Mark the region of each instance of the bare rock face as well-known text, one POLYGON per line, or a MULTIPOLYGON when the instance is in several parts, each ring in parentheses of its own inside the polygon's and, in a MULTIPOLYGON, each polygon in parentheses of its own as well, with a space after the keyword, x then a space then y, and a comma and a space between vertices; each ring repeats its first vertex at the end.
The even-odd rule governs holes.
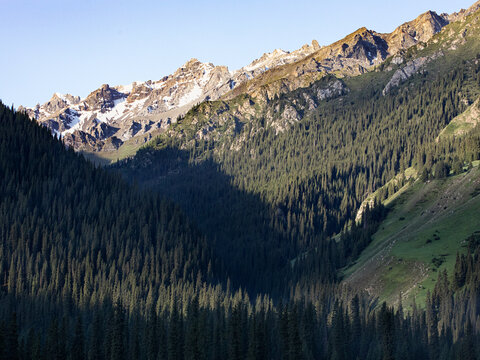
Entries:
POLYGON ((390 92, 394 88, 415 74, 423 70, 424 66, 431 61, 443 55, 444 54, 440 52, 436 52, 433 56, 425 57, 421 57, 414 59, 410 61, 403 67, 397 70, 393 75, 391 79, 387 84, 382 92, 384 96, 390 92))
POLYGON ((332 98, 343 95, 349 91, 349 90, 343 82, 338 79, 330 83, 325 86, 319 86, 317 90, 316 91, 317 99, 320 101, 332 98))
POLYGON ((54 114, 72 104, 77 104, 80 100, 80 98, 68 94, 64 96, 60 95, 59 93, 55 93, 52 97, 45 105, 45 110, 50 113, 54 114))
POLYGON ((95 111, 99 111, 104 113, 114 107, 116 100, 124 99, 126 96, 123 94, 112 88, 108 84, 104 84, 101 88, 91 93, 83 102, 80 108, 82 110, 95 111))
POLYGON ((75 134, 71 133, 67 133, 63 138, 65 144, 77 150, 82 151, 91 151, 99 148, 97 146, 97 140, 91 135, 84 132, 76 132, 75 134))
POLYGON ((282 111, 278 105, 274 110, 274 112, 277 113, 281 112, 279 117, 275 120, 272 120, 270 125, 274 128, 277 134, 286 130, 295 123, 301 120, 301 116, 297 110, 291 105, 286 105, 282 111))
POLYGON ((117 133, 118 129, 107 124, 108 123, 101 122, 96 119, 91 119, 82 126, 82 131, 93 136, 95 139, 104 140, 111 137, 117 133))
POLYGON ((294 124, 302 119, 305 112, 315 109, 320 102, 342 96, 350 91, 342 81, 332 76, 330 76, 313 85, 309 93, 303 93, 302 96, 307 102, 307 106, 299 105, 297 101, 294 101, 290 104, 283 106, 278 104, 268 110, 265 117, 267 122, 267 126, 272 126, 275 130, 276 134, 286 131, 294 124))
POLYGON ((136 83, 132 84, 132 90, 128 96, 127 98, 127 102, 130 103, 147 98, 151 93, 153 91, 151 86, 151 82, 147 82, 145 83, 140 83, 138 86, 136 83))
POLYGON ((450 22, 461 21, 471 14, 479 10, 480 8, 480 1, 477 1, 471 6, 467 9, 463 9, 458 12, 455 12, 451 14, 442 14, 441 16, 443 17, 450 22))
POLYGON ((370 67, 383 62, 388 55, 388 44, 380 35, 373 31, 363 28, 361 28, 340 41, 333 44, 319 51, 317 56, 313 57, 317 60, 319 67, 328 73, 342 70, 346 70, 352 74, 363 73, 370 67))
POLYGON ((420 42, 426 42, 437 33, 441 31, 441 29, 449 23, 449 21, 443 17, 438 15, 434 12, 428 11, 417 18, 400 26, 393 32, 384 37, 389 46, 389 54, 395 54, 402 50, 406 49, 420 42))

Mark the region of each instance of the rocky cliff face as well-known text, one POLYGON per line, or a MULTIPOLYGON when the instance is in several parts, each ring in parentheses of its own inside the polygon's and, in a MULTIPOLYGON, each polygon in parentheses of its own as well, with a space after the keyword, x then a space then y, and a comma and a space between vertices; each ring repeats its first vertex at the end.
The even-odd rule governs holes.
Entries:
POLYGON ((463 9, 458 12, 455 12, 451 14, 442 14, 441 16, 450 22, 459 21, 463 20, 464 18, 480 9, 480 1, 477 1, 471 6, 467 9, 463 9))
MULTIPOLYGON (((147 142, 152 136, 167 129, 196 104, 209 100, 229 100, 241 95, 248 95, 260 108, 275 97, 297 89, 311 86, 314 82, 331 73, 338 77, 359 75, 384 62, 389 56, 399 54, 416 44, 426 42, 451 21, 460 21, 480 7, 480 0, 470 8, 450 15, 427 12, 415 19, 400 26, 390 34, 382 34, 363 28, 330 45, 321 47, 316 40, 292 52, 277 50, 265 54, 248 65, 232 73, 226 67, 191 59, 174 73, 156 81, 148 81, 113 87, 105 84, 83 99, 74 96, 56 94, 45 104, 23 110, 77 150, 94 151, 112 151, 118 149, 125 141, 134 138, 137 143, 147 142)), ((408 65, 393 78, 388 91, 424 65, 419 63, 413 63, 408 65)), ((278 123, 278 131, 283 131, 289 124, 299 119, 293 108, 286 108, 284 125, 278 123)), ((336 94, 333 86, 330 94, 325 93, 326 98, 336 94)), ((322 96, 310 100, 313 107, 322 96)))
MULTIPOLYGON (((422 71, 425 65, 443 55, 442 51, 439 51, 430 56, 419 57, 409 61, 402 67, 395 71, 392 77, 385 87, 383 91, 384 96, 390 92, 391 90, 399 85, 415 74, 422 71)), ((403 64, 403 58, 398 57, 394 59, 395 64, 399 65, 403 64)))
POLYGON ((401 25, 390 34, 382 35, 388 45, 388 50, 389 54, 394 55, 420 42, 427 42, 432 36, 441 31, 443 27, 449 23, 448 19, 442 16, 438 15, 435 12, 429 11, 418 17, 414 20, 401 25))

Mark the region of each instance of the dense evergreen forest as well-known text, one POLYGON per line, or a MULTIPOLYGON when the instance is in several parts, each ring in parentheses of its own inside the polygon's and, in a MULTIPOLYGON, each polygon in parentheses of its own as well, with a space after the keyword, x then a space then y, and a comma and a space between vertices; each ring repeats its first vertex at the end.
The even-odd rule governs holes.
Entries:
MULTIPOLYGON (((304 118, 285 132, 278 134, 260 118, 244 124, 242 136, 248 139, 238 151, 224 151, 236 139, 224 138, 222 143, 196 139, 189 148, 189 139, 161 136, 145 147, 133 158, 115 165, 129 177, 177 202, 206 235, 208 241, 225 263, 232 280, 252 291, 266 291, 276 296, 291 296, 298 285, 304 293, 314 293, 318 284, 336 281, 336 271, 344 266, 368 244, 368 235, 361 241, 350 241, 344 236, 340 242, 329 241, 330 237, 354 226, 356 212, 365 197, 411 166, 431 175, 440 160, 437 148, 444 146, 452 153, 441 157, 450 164, 455 160, 459 168, 478 156, 475 140, 457 140, 458 151, 448 144, 436 144, 434 140, 449 121, 462 112, 480 96, 480 65, 476 59, 458 62, 447 71, 426 71, 417 75, 387 96, 382 95, 383 85, 382 73, 370 73, 346 95, 323 102, 314 111, 305 111, 304 118), (282 275, 272 280, 271 271, 282 275)), ((271 102, 265 111, 294 104, 300 109, 307 109, 306 96, 313 88, 305 88, 281 96, 271 102)), ((188 114, 177 127, 188 127, 188 114)), ((397 190, 392 188, 382 195, 386 198, 397 190)))
MULTIPOLYGON (((362 293, 355 293, 339 281, 338 270, 352 262, 368 244, 387 211, 379 202, 366 210, 358 224, 353 219, 364 197, 410 166, 416 167, 424 181, 466 171, 472 161, 480 159, 480 132, 477 128, 464 137, 435 139, 442 128, 480 95, 480 64, 472 59, 442 73, 421 73, 386 97, 382 95, 381 86, 374 81, 346 95, 326 101, 283 134, 264 127, 262 118, 243 127, 250 138, 239 151, 222 151, 214 141, 196 141, 192 147, 185 147, 178 139, 161 137, 140 151, 136 157, 108 169, 97 168, 23 114, 0 103, 0 359, 164 359, 169 360, 214 359, 477 359, 480 343, 480 260, 479 232, 466 239, 468 253, 458 255, 453 273, 441 272, 433 292, 428 294, 425 310, 412 304, 413 311, 405 312, 401 300, 395 309, 362 293)), ((278 97, 269 106, 284 106, 295 101, 300 107, 308 88, 278 97)), ((387 189, 382 198, 395 190, 387 189)))

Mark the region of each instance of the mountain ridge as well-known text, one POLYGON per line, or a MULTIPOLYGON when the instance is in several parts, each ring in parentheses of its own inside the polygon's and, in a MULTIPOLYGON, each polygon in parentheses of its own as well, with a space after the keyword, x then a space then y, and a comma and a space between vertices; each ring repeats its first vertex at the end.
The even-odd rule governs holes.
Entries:
POLYGON ((187 62, 173 73, 157 81, 147 81, 115 86, 103 85, 83 99, 69 95, 54 94, 47 103, 31 108, 18 108, 64 139, 65 143, 77 150, 89 152, 110 152, 118 150, 126 142, 135 143, 137 147, 166 130, 198 103, 215 100, 228 100, 242 94, 247 94, 261 103, 267 102, 276 96, 310 85, 327 74, 333 74, 338 77, 355 76, 364 73, 381 64, 389 57, 400 53, 419 43, 425 42, 451 22, 460 21, 480 7, 480 1, 468 9, 449 15, 427 11, 416 18, 397 27, 392 33, 382 34, 363 27, 336 42, 326 46, 320 46, 316 40, 292 52, 277 49, 270 53, 266 53, 246 66, 232 72, 226 67, 201 62, 194 58, 187 62))

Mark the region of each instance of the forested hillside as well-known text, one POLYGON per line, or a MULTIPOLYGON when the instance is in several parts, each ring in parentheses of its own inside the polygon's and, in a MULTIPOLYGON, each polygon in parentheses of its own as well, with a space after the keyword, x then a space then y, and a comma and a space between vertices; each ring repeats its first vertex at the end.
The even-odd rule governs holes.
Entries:
MULTIPOLYGON (((387 94, 382 92, 389 78, 382 70, 343 80, 350 92, 320 103, 317 108, 309 110, 307 101, 320 85, 297 90, 270 102, 265 112, 294 105, 299 109, 305 109, 304 118, 280 133, 261 118, 244 123, 238 136, 220 133, 207 139, 198 139, 191 129, 201 127, 199 111, 218 107, 215 103, 192 110, 176 127, 178 138, 168 133, 141 149, 133 159, 115 164, 126 175, 182 205, 184 210, 206 234, 208 240, 224 260, 227 268, 246 288, 258 291, 277 291, 278 287, 270 275, 275 266, 283 269, 281 278, 289 281, 286 294, 300 284, 310 289, 315 287, 315 282, 335 281, 335 272, 357 256, 368 242, 330 241, 330 237, 352 227, 359 206, 368 194, 373 192, 409 167, 415 166, 422 170, 425 162, 429 172, 439 159, 433 159, 436 138, 449 121, 466 110, 480 95, 480 67, 474 50, 479 44, 474 41, 467 51, 446 55, 431 62, 427 68, 387 94), (239 136, 247 139, 239 149, 232 150, 230 144, 235 144, 239 136), (249 268, 244 268, 244 259, 237 256, 240 251, 248 258, 249 268)), ((222 109, 234 108, 226 103, 222 109)), ((419 56, 413 50, 409 56, 419 56)), ((331 78, 319 81, 329 83, 331 78)), ((461 166, 467 162, 463 156, 461 166)))
MULTIPOLYGON (((223 274, 222 264, 209 249, 207 241, 189 223, 176 207, 124 184, 121 180, 88 163, 23 115, 1 105, 0 118, 3 130, 1 138, 2 164, 2 222, 1 241, 2 277, 0 336, 2 358, 15 359, 226 359, 319 359, 347 359, 356 354, 361 358, 421 358, 442 356, 446 358, 468 358, 478 341, 470 320, 476 309, 469 306, 469 301, 444 303, 449 280, 442 280, 443 291, 437 290, 426 313, 417 308, 411 315, 404 314, 401 306, 395 311, 384 304, 374 313, 372 301, 332 284, 317 285, 314 302, 299 295, 287 303, 262 296, 252 299, 242 290, 235 291, 219 274, 223 274), (444 312, 456 314, 455 332, 442 317, 436 317, 441 303, 444 312), (438 327, 439 319, 445 327, 438 327)), ((464 275, 457 271, 459 280, 452 289, 476 289, 476 278, 468 256, 459 259, 458 269, 471 268, 464 275)), ((344 237, 355 239, 361 228, 355 229, 344 237)), ((466 291, 463 299, 468 299, 474 294, 466 291)))
MULTIPOLYGON (((480 13, 473 13, 445 27, 428 41, 401 52, 380 65, 344 76, 322 75, 318 81, 264 98, 245 93, 199 104, 131 157, 104 169, 93 164, 22 112, 0 105, 0 359, 143 359, 147 360, 296 359, 477 359, 480 343, 479 265, 478 172, 480 153, 478 106, 480 95, 480 13), (407 277, 417 270, 430 281, 407 277), (421 292, 410 291, 419 284, 421 292)), ((271 84, 268 70, 260 77, 275 88, 281 83, 271 84)))

